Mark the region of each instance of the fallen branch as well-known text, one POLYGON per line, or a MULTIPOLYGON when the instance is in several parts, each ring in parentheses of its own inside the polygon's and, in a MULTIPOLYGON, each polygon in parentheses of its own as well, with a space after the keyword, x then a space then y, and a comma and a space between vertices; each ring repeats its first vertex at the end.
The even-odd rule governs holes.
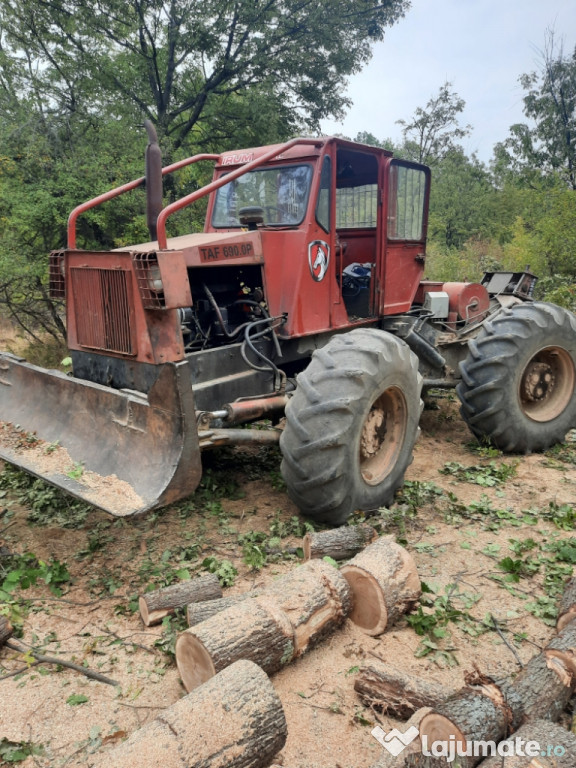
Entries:
POLYGON ((105 676, 90 669, 62 659, 43 655, 32 649, 27 649, 13 641, 9 641, 5 643, 7 647, 19 653, 33 657, 39 663, 57 665, 78 672, 91 679, 116 687, 119 683, 105 676))
POLYGON ((506 638, 499 625, 496 619, 493 615, 490 615, 490 619, 493 627, 507 648, 511 651, 520 667, 523 669, 524 665, 518 654, 516 650, 509 642, 506 638))

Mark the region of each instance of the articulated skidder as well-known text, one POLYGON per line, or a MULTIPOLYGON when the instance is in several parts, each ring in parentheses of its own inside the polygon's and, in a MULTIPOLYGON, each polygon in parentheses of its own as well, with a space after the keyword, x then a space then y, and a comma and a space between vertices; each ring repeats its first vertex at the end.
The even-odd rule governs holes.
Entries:
POLYGON ((153 127, 148 123, 146 176, 78 206, 69 216, 67 248, 50 254, 50 295, 65 300, 72 375, 36 367, 11 354, 0 354, 0 457, 115 515, 129 515, 165 505, 192 493, 201 479, 202 451, 215 446, 279 442, 288 493, 305 515, 334 524, 342 524, 355 509, 372 509, 389 504, 409 465, 418 431, 422 387, 456 387, 463 417, 473 433, 504 450, 523 453, 546 449, 576 426, 576 318, 563 308, 531 300, 536 277, 528 272, 487 273, 480 284, 424 281, 430 169, 395 157, 388 151, 335 138, 295 139, 281 145, 192 157, 163 169, 153 127), (106 252, 82 250, 76 244, 76 222, 85 211, 139 187, 146 187, 149 241, 106 252), (162 204, 162 176, 199 161, 214 162, 213 182, 164 208, 162 204), (166 234, 171 214, 207 197, 205 232, 173 237, 166 234), (250 423, 269 419, 270 428, 246 428, 250 423))

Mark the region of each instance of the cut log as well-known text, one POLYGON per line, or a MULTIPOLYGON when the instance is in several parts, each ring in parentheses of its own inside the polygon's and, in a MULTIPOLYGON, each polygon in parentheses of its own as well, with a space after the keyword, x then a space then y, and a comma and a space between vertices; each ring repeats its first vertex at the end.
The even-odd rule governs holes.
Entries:
POLYGON ((350 559, 378 537, 377 531, 371 526, 367 524, 356 525, 318 532, 310 532, 305 535, 302 543, 305 560, 318 559, 328 556, 337 561, 350 559))
POLYGON ((533 720, 523 726, 508 739, 498 745, 497 750, 498 754, 485 760, 480 764, 482 768, 574 768, 576 764, 576 736, 562 727, 547 720, 533 720), (518 753, 521 748, 525 755, 511 754, 514 752, 518 753))
POLYGON ((190 603, 187 607, 187 618, 189 626, 194 626, 204 621, 214 615, 224 610, 245 600, 257 597, 261 593, 255 589, 249 592, 231 596, 224 597, 221 599, 210 600, 194 603, 190 603))
POLYGON ((300 655, 343 622, 351 609, 350 590, 347 582, 336 568, 322 561, 309 561, 271 584, 256 597, 239 601, 233 600, 231 605, 223 611, 215 614, 181 634, 176 642, 176 659, 185 688, 189 691, 201 684, 226 666, 241 658, 249 659, 259 664, 270 674, 300 655))
POLYGON ((419 709, 436 706, 450 697, 455 691, 432 681, 428 681, 381 663, 374 663, 361 669, 354 683, 354 687, 365 704, 370 707, 376 707, 382 710, 385 714, 404 720, 408 718, 419 709))
POLYGON ((122 745, 101 755, 92 764, 93 768, 134 768, 159 768, 263 768, 268 767, 286 742, 287 728, 281 703, 264 671, 250 661, 238 661, 164 711, 154 721, 137 731, 122 745))
POLYGON ((369 635, 376 636, 382 633, 388 628, 402 615, 413 608, 421 593, 420 579, 412 556, 390 536, 377 539, 341 569, 352 590, 353 608, 349 618, 369 635))
POLYGON ((545 652, 547 659, 556 658, 561 659, 565 667, 570 670, 573 676, 576 677, 576 621, 565 623, 561 631, 554 637, 546 647, 545 652))
POLYGON ((556 721, 567 705, 572 695, 574 683, 573 675, 560 658, 548 658, 543 651, 531 659, 515 679, 512 684, 522 702, 525 720, 544 719, 556 721))
POLYGON ((295 655, 299 656, 343 623, 350 612, 352 606, 350 589, 348 583, 339 570, 323 560, 313 560, 299 566, 264 589, 261 593, 263 597, 274 601, 291 622, 294 631, 295 655))
POLYGON ((515 690, 505 683, 480 685, 482 686, 467 687, 436 707, 421 720, 420 733, 423 754, 408 761, 407 766, 428 766, 427 760, 433 760, 430 765, 439 766, 443 764, 434 753, 433 744, 437 742, 452 744, 459 755, 459 768, 472 768, 480 762, 482 756, 468 754, 467 743, 475 741, 492 741, 497 743, 507 736, 509 732, 519 725, 522 712, 522 704, 515 690))
MULTIPOLYGON (((410 755, 419 753, 421 749, 421 743, 418 735, 413 740, 400 754, 396 755, 384 748, 382 754, 378 760, 373 764, 371 768, 405 768, 407 759, 410 755)), ((424 707, 415 712, 407 722, 398 730, 402 737, 409 732, 411 728, 418 728, 423 717, 431 711, 429 707, 424 707)), ((388 737, 394 738, 394 731, 392 730, 385 733, 388 737)), ((378 726, 371 732, 374 737, 378 726)))
POLYGON ((0 615, 0 649, 2 648, 8 639, 12 636, 13 630, 12 626, 9 621, 4 615, 0 615))
POLYGON ((261 597, 238 603, 180 634, 176 642, 176 661, 186 691, 191 691, 204 683, 223 669, 241 659, 248 659, 258 664, 266 673, 271 674, 289 662, 295 656, 294 633, 290 619, 270 600, 261 597))
POLYGON ((576 619, 576 577, 569 580, 566 585, 559 604, 557 624, 557 631, 559 632, 574 619, 576 619))
POLYGON ((149 626, 160 623, 163 618, 174 613, 176 609, 183 607, 190 603, 217 599, 222 597, 222 590, 216 574, 206 574, 190 580, 181 582, 155 591, 143 594, 139 599, 140 614, 145 625, 149 626))

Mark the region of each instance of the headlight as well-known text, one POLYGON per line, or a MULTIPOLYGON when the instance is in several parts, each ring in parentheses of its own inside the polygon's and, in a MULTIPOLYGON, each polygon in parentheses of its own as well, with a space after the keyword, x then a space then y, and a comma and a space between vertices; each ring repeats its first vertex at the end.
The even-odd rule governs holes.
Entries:
POLYGON ((162 293, 164 289, 161 275, 160 270, 158 265, 154 265, 149 268, 147 276, 147 280, 148 286, 150 290, 156 293, 162 293))

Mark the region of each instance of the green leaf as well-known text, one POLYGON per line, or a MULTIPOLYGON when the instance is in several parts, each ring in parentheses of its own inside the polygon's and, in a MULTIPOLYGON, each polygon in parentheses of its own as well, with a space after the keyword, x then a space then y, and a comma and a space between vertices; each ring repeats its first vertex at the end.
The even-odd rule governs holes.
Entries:
POLYGON ((80 705, 89 701, 89 699, 86 695, 82 694, 73 694, 66 699, 66 703, 72 706, 76 706, 80 705))

